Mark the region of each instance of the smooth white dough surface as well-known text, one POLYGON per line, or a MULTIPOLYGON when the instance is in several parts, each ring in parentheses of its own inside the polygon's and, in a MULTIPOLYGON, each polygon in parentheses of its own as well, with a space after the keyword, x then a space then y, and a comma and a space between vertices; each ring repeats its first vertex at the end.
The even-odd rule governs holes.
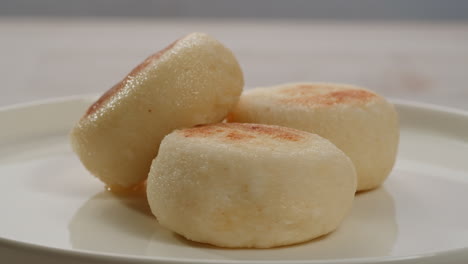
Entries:
POLYGON ((349 156, 355 165, 358 177, 358 190, 367 190, 377 187, 387 178, 395 163, 399 139, 399 127, 398 116, 392 104, 373 92, 362 88, 350 85, 326 83, 292 83, 277 86, 253 89, 245 92, 242 96, 238 104, 228 118, 230 122, 260 123, 285 126, 314 133, 328 139, 349 156))
POLYGON ((189 127, 194 125, 220 122, 237 102, 243 87, 243 76, 239 65, 232 52, 215 39, 203 33, 193 33, 176 41, 163 50, 149 57, 126 77, 107 92, 91 106, 74 128, 71 134, 72 146, 86 168, 93 174, 110 186, 130 187, 146 179, 152 159, 156 156, 160 142, 165 135, 178 128, 189 127))
POLYGON ((326 139, 314 134, 284 127, 252 124, 223 123, 180 130, 174 132, 165 137, 161 144, 160 152, 153 162, 147 184, 148 201, 154 214, 161 225, 191 240, 226 247, 265 248, 293 244, 309 240, 328 233, 336 229, 350 211, 353 203, 356 186, 356 174, 353 164, 347 156, 326 139))

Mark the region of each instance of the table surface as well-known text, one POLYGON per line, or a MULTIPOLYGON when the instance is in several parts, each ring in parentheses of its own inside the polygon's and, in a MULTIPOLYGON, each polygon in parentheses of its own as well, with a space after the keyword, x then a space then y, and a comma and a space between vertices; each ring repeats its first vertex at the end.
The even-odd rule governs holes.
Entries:
POLYGON ((4 18, 0 19, 0 77, 2 81, 0 97, 0 106, 54 97, 103 92, 117 82, 147 56, 164 47, 175 39, 192 31, 201 31, 211 34, 232 49, 243 67, 247 88, 272 85, 287 82, 312 81, 349 83, 363 86, 389 97, 437 104, 468 110, 468 23, 427 23, 405 22, 395 23, 303 21, 279 20, 147 20, 107 18, 60 19, 56 18, 4 18))

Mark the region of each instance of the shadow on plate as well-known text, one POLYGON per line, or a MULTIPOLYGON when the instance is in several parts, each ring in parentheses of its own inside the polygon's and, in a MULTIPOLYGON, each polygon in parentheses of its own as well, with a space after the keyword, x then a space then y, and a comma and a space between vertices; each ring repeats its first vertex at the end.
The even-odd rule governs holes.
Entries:
POLYGON ((393 199, 386 189, 384 187, 371 191, 357 194, 353 210, 337 231, 330 234, 302 244, 271 249, 254 250, 250 249, 241 249, 229 250, 195 242, 189 241, 161 227, 151 213, 144 191, 119 195, 106 191, 99 193, 87 201, 76 213, 69 224, 70 240, 73 248, 93 251, 122 254, 170 257, 175 255, 181 258, 201 257, 215 259, 259 260, 327 259, 384 256, 390 253, 396 240, 398 230, 395 217, 395 207, 393 199))
POLYGON ((101 252, 137 255, 145 254, 146 248, 155 233, 165 234, 170 237, 171 233, 160 227, 150 210, 145 193, 144 191, 122 194, 115 194, 109 191, 104 191, 97 194, 87 201, 75 214, 69 224, 70 241, 73 248, 101 252))

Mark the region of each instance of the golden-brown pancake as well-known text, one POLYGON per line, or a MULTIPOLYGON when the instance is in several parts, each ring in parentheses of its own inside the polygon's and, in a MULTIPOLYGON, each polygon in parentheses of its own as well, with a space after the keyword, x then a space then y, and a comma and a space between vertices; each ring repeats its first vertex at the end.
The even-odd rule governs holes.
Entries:
POLYGON ((355 165, 358 177, 358 190, 367 190, 377 187, 386 179, 393 167, 396 157, 399 139, 399 129, 398 116, 392 104, 387 101, 382 97, 371 91, 351 85, 323 83, 294 83, 249 90, 244 93, 235 109, 228 117, 229 122, 261 123, 285 126, 310 132, 315 133, 329 140, 348 155, 355 165))
POLYGON ((354 167, 350 159, 329 141, 315 134, 284 127, 253 124, 223 123, 179 130, 167 135, 161 143, 160 152, 152 164, 147 183, 147 196, 152 211, 161 225, 191 240, 224 247, 267 248, 298 243, 315 238, 335 230, 350 210, 353 202, 357 179, 354 167))
POLYGON ((160 142, 164 137, 175 129, 197 125, 220 122, 237 102, 243 87, 243 75, 239 65, 232 52, 215 39, 203 33, 193 33, 176 41, 161 51, 149 57, 134 69, 120 82, 113 87, 91 106, 71 132, 71 140, 73 148, 86 168, 109 186, 130 187, 146 179, 152 159, 157 155, 160 142))

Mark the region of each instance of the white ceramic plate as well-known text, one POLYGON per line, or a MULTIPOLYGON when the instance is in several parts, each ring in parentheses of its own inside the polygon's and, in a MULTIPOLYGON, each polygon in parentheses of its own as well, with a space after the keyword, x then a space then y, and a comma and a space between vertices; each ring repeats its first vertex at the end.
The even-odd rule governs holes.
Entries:
POLYGON ((89 104, 93 98, 81 97, 42 102, 0 109, 0 263, 236 263, 468 263, 468 113, 420 104, 396 102, 401 119, 401 142, 397 165, 389 178, 381 188, 357 195, 353 211, 337 231, 327 236, 301 245, 265 250, 232 250, 216 248, 188 241, 160 227, 150 213, 145 198, 137 195, 117 196, 104 190, 103 184, 91 176, 82 166, 69 147, 67 133, 89 104))

